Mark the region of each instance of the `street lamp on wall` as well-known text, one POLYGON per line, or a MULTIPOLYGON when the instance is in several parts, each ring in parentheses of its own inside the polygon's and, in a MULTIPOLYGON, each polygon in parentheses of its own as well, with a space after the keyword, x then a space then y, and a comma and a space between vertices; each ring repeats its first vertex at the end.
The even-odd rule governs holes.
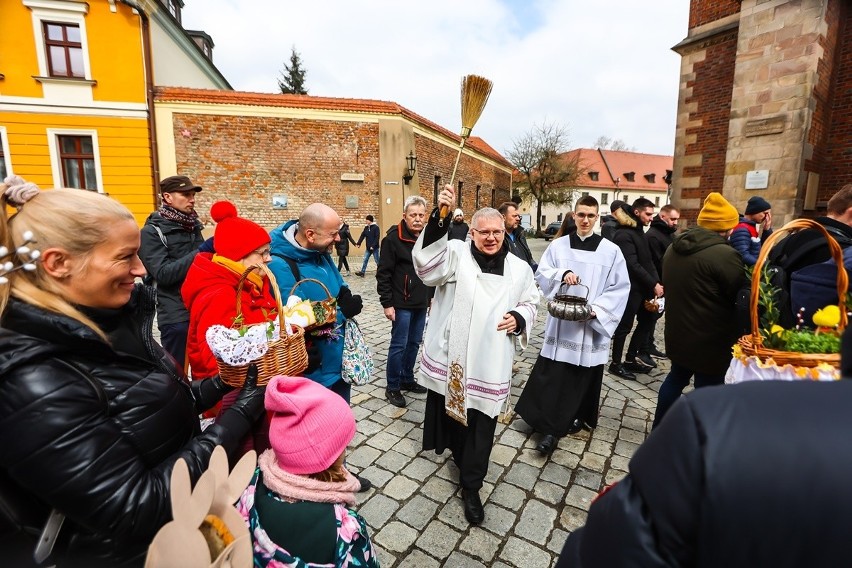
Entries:
POLYGON ((416 171, 416 166, 417 158, 411 150, 409 154, 406 158, 406 172, 403 176, 403 180, 405 185, 409 185, 416 171))

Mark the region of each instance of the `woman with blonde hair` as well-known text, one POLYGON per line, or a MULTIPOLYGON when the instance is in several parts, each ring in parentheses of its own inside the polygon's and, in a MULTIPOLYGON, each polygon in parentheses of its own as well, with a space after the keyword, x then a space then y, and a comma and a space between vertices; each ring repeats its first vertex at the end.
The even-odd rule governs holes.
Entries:
POLYGON ((250 373, 238 398, 220 422, 201 433, 197 414, 219 401, 227 389, 217 377, 188 383, 152 336, 156 291, 136 282, 146 273, 137 254, 141 237, 136 220, 124 206, 101 194, 73 189, 44 190, 11 176, 0 188, 0 298, 0 499, 20 506, 0 510, 0 526, 19 529, 0 538, 0 556, 6 565, 25 566, 33 563, 34 536, 45 530, 35 554, 36 563, 48 558, 58 566, 142 566, 147 548, 157 530, 170 519, 169 479, 176 459, 185 459, 194 481, 207 466, 213 448, 220 444, 231 454, 263 410, 263 389, 256 387, 256 370, 250 373), (17 207, 17 212, 7 218, 8 206, 17 207))

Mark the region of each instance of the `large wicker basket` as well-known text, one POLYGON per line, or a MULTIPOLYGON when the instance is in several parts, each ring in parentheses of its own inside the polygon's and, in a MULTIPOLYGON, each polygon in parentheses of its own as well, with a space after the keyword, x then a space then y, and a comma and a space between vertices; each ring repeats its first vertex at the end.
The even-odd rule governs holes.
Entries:
MULTIPOLYGON (((236 314, 238 319, 242 315, 241 293, 246 279, 253 269, 258 268, 262 269, 269 281, 276 302, 280 333, 279 339, 269 342, 267 352, 259 359, 250 363, 258 366, 258 385, 266 384, 271 378, 277 375, 283 375, 290 376, 297 375, 306 369, 308 364, 308 358, 305 342, 304 331, 301 327, 293 326, 294 335, 287 335, 284 318, 284 309, 279 288, 275 277, 264 263, 257 266, 249 267, 241 276, 236 289, 236 314)), ((249 365, 231 366, 217 359, 220 376, 226 384, 237 387, 243 384, 249 365)))
POLYGON ((842 249, 834 238, 818 223, 809 219, 798 219, 788 223, 769 237, 763 245, 754 267, 750 298, 750 316, 752 333, 739 338, 738 345, 746 357, 755 356, 764 361, 770 358, 778 365, 783 366, 788 364, 798 367, 815 367, 821 364, 827 364, 839 369, 840 361, 840 353, 828 354, 806 353, 784 351, 768 348, 763 345, 763 339, 760 332, 758 307, 760 275, 770 251, 786 234, 805 229, 811 229, 819 231, 827 241, 834 261, 837 265, 837 288, 840 319, 838 329, 841 333, 847 325, 847 314, 845 304, 848 285, 848 277, 844 266, 842 249))
POLYGON ((327 297, 325 300, 311 301, 311 304, 314 308, 315 315, 317 315, 316 322, 304 328, 308 331, 328 324, 335 323, 337 318, 337 305, 336 300, 331 294, 327 287, 319 280, 311 278, 305 278, 296 282, 290 290, 290 296, 292 296, 298 287, 305 282, 312 282, 317 284, 322 287, 327 297))

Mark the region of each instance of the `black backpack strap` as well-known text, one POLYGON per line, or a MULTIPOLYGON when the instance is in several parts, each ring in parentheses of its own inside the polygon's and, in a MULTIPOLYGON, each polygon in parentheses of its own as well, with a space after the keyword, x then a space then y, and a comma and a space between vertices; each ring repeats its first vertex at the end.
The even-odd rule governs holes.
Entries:
POLYGON ((272 255, 281 259, 285 261, 288 265, 294 277, 297 282, 301 279, 300 272, 296 261, 291 258, 285 256, 277 253, 272 253, 272 255))

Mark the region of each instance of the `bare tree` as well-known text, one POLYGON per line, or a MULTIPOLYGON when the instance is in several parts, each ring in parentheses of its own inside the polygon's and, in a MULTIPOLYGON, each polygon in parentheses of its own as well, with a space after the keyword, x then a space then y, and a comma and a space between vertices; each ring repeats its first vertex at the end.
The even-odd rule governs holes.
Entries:
POLYGON ((595 149, 605 149, 616 151, 621 151, 636 152, 636 147, 630 147, 621 139, 613 139, 607 136, 603 135, 597 139, 593 145, 595 149))
POLYGON ((536 232, 541 233, 541 210, 543 204, 572 205, 574 196, 576 183, 583 171, 579 161, 579 152, 572 156, 567 154, 569 147, 568 129, 564 126, 546 122, 541 125, 534 125, 530 131, 513 141, 513 147, 507 152, 507 158, 521 174, 522 179, 515 183, 515 188, 522 197, 536 200, 536 232))

